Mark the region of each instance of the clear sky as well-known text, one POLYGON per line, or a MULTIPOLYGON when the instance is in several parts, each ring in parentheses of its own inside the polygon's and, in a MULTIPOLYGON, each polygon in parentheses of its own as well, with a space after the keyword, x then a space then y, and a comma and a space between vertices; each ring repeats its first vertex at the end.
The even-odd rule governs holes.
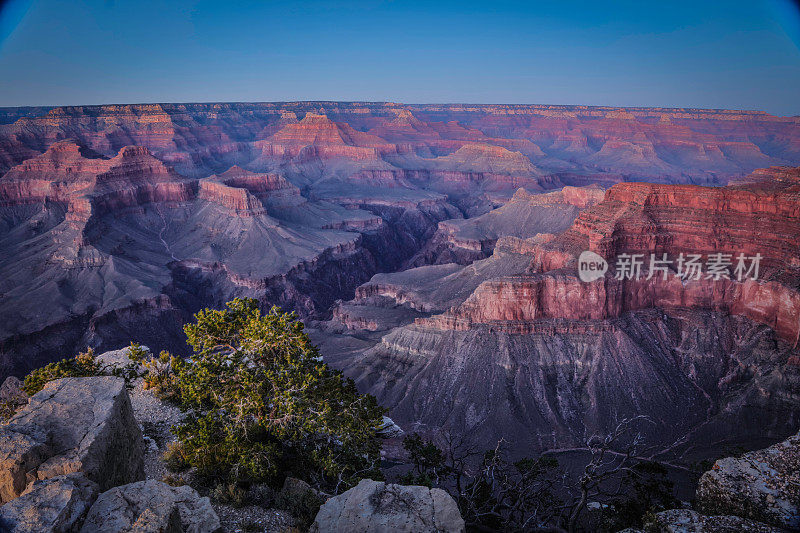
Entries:
POLYGON ((160 102, 324 100, 357 100, 409 102, 531 103, 760 109, 780 115, 800 115, 800 17, 797 4, 788 0, 662 1, 445 1, 262 1, 258 2, 114 0, 101 1, 11 0, 0 10, 0 106, 160 102))

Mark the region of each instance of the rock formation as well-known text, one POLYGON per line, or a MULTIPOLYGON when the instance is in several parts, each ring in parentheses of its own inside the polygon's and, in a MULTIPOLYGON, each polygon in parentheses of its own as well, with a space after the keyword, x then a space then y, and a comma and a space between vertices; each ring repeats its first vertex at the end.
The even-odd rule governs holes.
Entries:
POLYGON ((180 326, 200 307, 221 305, 236 296, 252 296, 306 315, 325 312, 337 297, 345 296, 377 270, 393 269, 418 249, 439 221, 461 215, 441 194, 408 191, 395 198, 361 197, 309 202, 285 177, 272 173, 254 173, 235 166, 222 173, 197 180, 182 177, 140 147, 125 147, 109 160, 67 141, 54 144, 48 151, 13 168, 0 179, 0 212, 4 216, 0 236, 0 313, 0 375, 24 373, 70 351, 90 345, 101 349, 135 340, 159 347, 185 351, 180 326))
MULTIPOLYGON (((0 377, 22 374, 67 352, 91 346, 103 350, 134 339, 161 348, 183 351, 180 327, 199 307, 216 306, 233 297, 247 295, 294 310, 306 317, 324 317, 337 299, 350 299, 355 288, 376 273, 450 261, 465 263, 489 256, 499 236, 517 236, 512 222, 529 216, 521 196, 512 201, 505 212, 487 214, 506 203, 519 187, 536 193, 568 185, 611 184, 626 180, 723 184, 761 166, 800 162, 797 119, 752 112, 709 110, 520 105, 406 105, 386 103, 299 102, 278 104, 162 104, 4 109, 0 122, 0 236, 0 362, 0 377), (453 220, 486 214, 472 223, 453 220)), ((559 233, 585 205, 553 195, 551 209, 536 209, 541 233, 559 233)))
POLYGON ((532 194, 521 188, 514 195, 508 203, 485 214, 467 219, 448 220, 439 223, 436 233, 420 251, 406 263, 406 267, 451 263, 466 264, 490 256, 499 237, 529 237, 539 234, 558 234, 567 229, 582 210, 601 201, 603 197, 603 190, 597 187, 565 187, 558 191, 540 194, 532 194))
MULTIPOLYGON (((425 158, 450 155, 466 144, 488 150, 498 147, 522 154, 545 173, 562 173, 578 176, 593 173, 665 180, 725 181, 728 177, 771 164, 798 163, 797 119, 752 111, 528 105, 406 105, 383 103, 298 102, 274 104, 153 104, 25 109, 15 114, 7 111, 0 132, 0 173, 63 139, 71 138, 108 157, 125 145, 144 145, 160 159, 175 166, 184 176, 199 177, 222 171, 235 164, 247 165, 267 154, 295 156, 304 146, 319 146, 323 152, 369 159, 374 154, 418 153, 425 158)), ((385 166, 382 179, 394 180, 403 175, 385 166)))
POLYGON ((190 486, 172 487, 159 481, 147 480, 116 487, 101 494, 90 508, 79 533, 104 533, 136 531, 152 531, 196 533, 213 533, 220 530, 220 522, 207 497, 202 498, 190 486))
POLYGON ((795 240, 800 231, 800 169, 781 169, 758 174, 725 188, 635 183, 615 184, 600 203, 584 210, 561 235, 525 235, 498 238, 493 255, 464 267, 453 265, 427 266, 375 277, 356 291, 356 300, 340 304, 318 338, 327 357, 390 408, 390 416, 403 427, 432 428, 447 426, 487 444, 502 436, 521 452, 579 445, 585 433, 608 431, 620 418, 645 414, 656 423, 644 433, 670 457, 699 458, 715 453, 720 439, 755 447, 794 432, 799 424, 797 399, 790 392, 800 379, 795 362, 800 321, 799 258, 795 240), (674 269, 649 277, 645 263, 640 279, 616 279, 615 258, 623 254, 677 258, 680 253, 761 255, 759 279, 736 279, 731 264, 730 279, 679 279, 674 269), (579 280, 576 257, 584 250, 594 251, 611 262, 609 273, 590 283, 579 280), (345 333, 347 337, 329 336, 331 332, 345 333))
POLYGON ((0 113, 0 337, 0 378, 17 375, 91 345, 99 351, 135 341, 185 354, 182 326, 197 311, 245 295, 298 312, 311 326, 326 358, 358 379, 359 386, 377 394, 400 426, 460 425, 485 441, 506 434, 528 450, 575 444, 587 431, 602 430, 625 413, 650 413, 665 429, 652 431, 661 441, 683 439, 670 453, 707 455, 715 432, 748 445, 787 436, 799 423, 792 389, 798 379, 797 346, 800 325, 797 170, 781 165, 800 164, 800 121, 755 111, 527 105, 406 105, 390 103, 297 102, 245 104, 163 104, 7 109, 0 113), (612 260, 622 254, 739 253, 763 255, 761 275, 752 281, 678 280, 617 280, 610 274, 587 285, 576 276, 575 256, 586 249, 612 260))
POLYGON ((702 476, 697 491, 697 501, 700 509, 709 514, 730 514, 755 520, 790 530, 800 530, 800 434, 763 450, 746 453, 739 458, 729 457, 716 461, 712 469, 702 476))
POLYGON ((715 462, 713 468, 702 475, 696 494, 696 505, 704 514, 690 509, 670 510, 658 513, 646 529, 667 532, 697 531, 703 533, 744 531, 758 533, 778 533, 786 531, 796 531, 800 529, 800 497, 798 479, 800 472, 798 461, 800 454, 800 433, 784 441, 765 449, 747 453, 739 457, 726 457, 715 462))
POLYGON ((701 533, 784 533, 783 529, 735 516, 702 515, 694 511, 686 509, 677 509, 657 513, 655 520, 650 526, 651 529, 660 533, 682 533, 686 532, 701 533))
POLYGON ((321 507, 311 528, 312 532, 319 533, 372 532, 388 531, 409 532, 440 532, 456 533, 465 531, 465 524, 452 497, 441 489, 430 489, 426 487, 389 484, 366 479, 362 481, 355 487, 335 497, 331 498, 321 507))
POLYGON ((103 490, 125 483, 143 479, 143 445, 141 432, 134 418, 123 379, 111 377, 65 378, 49 382, 0 429, 0 501, 7 502, 19 496, 32 482, 80 471, 103 490))
POLYGON ((0 387, 0 403, 9 403, 13 405, 21 405, 27 403, 28 397, 22 389, 22 381, 13 376, 10 376, 5 379, 0 387))
POLYGON ((0 507, 0 531, 11 533, 69 533, 78 530, 82 521, 99 493, 99 486, 86 478, 83 473, 78 472, 54 477, 45 480, 33 482, 22 495, 0 507))
MULTIPOLYGON (((0 429, 0 499, 0 531, 11 533, 133 532, 140 531, 214 533, 220 531, 220 521, 207 498, 202 498, 189 486, 175 487, 153 480, 143 480, 145 476, 143 461, 144 447, 139 423, 135 418, 124 380, 116 377, 61 378, 49 382, 0 429)), ((99 361, 111 366, 129 363, 125 349, 98 355, 99 361)), ((159 405, 159 411, 170 411, 169 406, 159 405)))

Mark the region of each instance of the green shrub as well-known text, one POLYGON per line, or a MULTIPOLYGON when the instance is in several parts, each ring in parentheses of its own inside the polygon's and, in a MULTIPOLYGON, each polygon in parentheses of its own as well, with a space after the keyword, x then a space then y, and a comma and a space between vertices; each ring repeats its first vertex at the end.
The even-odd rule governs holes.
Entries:
POLYGON ((0 424, 7 422, 16 412, 20 406, 18 403, 5 401, 6 402, 0 402, 0 424))
POLYGON ((89 347, 86 352, 81 352, 74 357, 61 360, 32 371, 24 378, 23 390, 30 396, 41 390, 46 383, 60 378, 75 377, 110 376, 121 377, 126 381, 126 385, 130 387, 133 380, 141 377, 138 367, 140 361, 144 359, 147 353, 138 343, 131 343, 128 352, 133 362, 121 367, 101 364, 97 359, 93 349, 89 347))
POLYGON ((118 366, 114 364, 101 367, 100 372, 101 375, 109 375, 124 378, 127 387, 131 388, 134 380, 143 376, 139 366, 145 362, 149 352, 142 347, 139 343, 132 342, 127 349, 128 358, 132 361, 123 366, 118 366))
POLYGON ((353 382, 326 366, 293 314, 285 314, 275 307, 265 316, 260 312, 257 300, 235 299, 222 310, 205 309, 195 315, 196 322, 183 327, 194 354, 186 361, 170 357, 170 367, 163 377, 161 391, 179 400, 187 415, 183 422, 173 429, 180 442, 183 455, 199 476, 229 484, 279 481, 289 472, 318 486, 342 491, 363 477, 379 476, 379 441, 376 433, 382 421, 383 411, 372 396, 359 394, 353 382))
POLYGON ((189 465, 183 452, 182 446, 178 443, 169 443, 165 452, 163 453, 162 457, 168 470, 172 472, 182 472, 188 469, 189 465))
POLYGON ((643 524, 643 531, 646 533, 661 533, 663 529, 657 516, 657 514, 649 510, 642 518, 643 524))
POLYGON ((238 508, 244 506, 248 501, 248 492, 236 482, 227 483, 223 482, 216 485, 212 490, 210 494, 211 498, 217 502, 234 506, 238 508))
POLYGON ((274 503, 275 507, 285 510, 295 518, 296 524, 304 530, 308 529, 316 516, 320 507, 324 502, 323 498, 306 483, 304 481, 291 477, 287 477, 282 488, 275 497, 274 503))
POLYGON ((401 483, 411 485, 421 485, 429 488, 439 484, 451 474, 452 470, 447 466, 444 452, 431 441, 425 440, 419 434, 415 433, 404 437, 402 445, 409 454, 409 461, 412 466, 412 470, 400 477, 401 483))
POLYGON ((298 525, 305 531, 311 526, 321 506, 324 502, 320 497, 311 491, 307 491, 297 495, 296 497, 289 498, 280 492, 275 500, 275 506, 288 512, 295 520, 298 525))
POLYGON ((23 385, 23 390, 30 396, 40 391, 46 383, 58 379, 68 377, 81 377, 98 376, 103 374, 101 365, 96 361, 94 351, 90 348, 85 352, 81 352, 77 356, 52 363, 38 369, 34 370, 25 377, 23 385))
POLYGON ((180 401, 180 390, 177 380, 177 376, 174 370, 180 363, 180 359, 165 351, 161 351, 158 357, 147 358, 142 360, 142 364, 146 371, 144 375, 144 388, 152 390, 155 395, 162 399, 178 402, 180 401))
POLYGON ((176 474, 165 474, 161 479, 162 482, 174 487, 178 487, 182 486, 187 485, 187 483, 183 476, 176 474))
POLYGON ((142 363, 146 359, 149 354, 148 350, 145 350, 140 344, 132 341, 128 349, 128 355, 129 359, 135 363, 142 363))

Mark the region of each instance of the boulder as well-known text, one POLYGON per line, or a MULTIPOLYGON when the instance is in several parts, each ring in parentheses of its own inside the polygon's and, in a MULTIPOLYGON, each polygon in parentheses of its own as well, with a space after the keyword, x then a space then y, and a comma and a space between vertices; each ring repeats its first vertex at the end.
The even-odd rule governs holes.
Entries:
POLYGON ((646 531, 658 531, 662 533, 783 533, 783 529, 737 516, 704 516, 692 510, 684 509, 676 509, 657 513, 654 520, 647 525, 646 531))
POLYGON ((381 532, 465 532, 465 524, 452 497, 443 490, 417 486, 406 486, 363 479, 357 486, 336 497, 331 498, 321 507, 311 528, 311 532, 324 533, 381 532))
POLYGON ((134 417, 124 380, 119 377, 62 378, 48 383, 0 429, 0 502, 5 503, 19 496, 30 482, 81 471, 104 490, 144 478, 143 457, 144 453, 142 434, 134 417))
POLYGON ((173 487, 159 481, 147 480, 116 487, 100 495, 89 511, 80 533, 120 533, 124 532, 195 533, 211 533, 220 530, 220 522, 207 497, 200 497, 196 491, 189 486, 173 487))
POLYGON ((58 476, 42 481, 37 481, 30 485, 22 495, 0 507, 0 531, 11 533, 66 533, 76 530, 99 493, 99 486, 88 479, 81 472, 58 476))
POLYGON ((5 503, 19 496, 25 489, 28 483, 36 479, 36 468, 51 456, 51 448, 46 444, 47 436, 44 432, 39 432, 32 435, 27 435, 10 431, 3 427, 0 431, 0 503, 5 503))
POLYGON ((286 511, 293 516, 301 527, 305 529, 311 524, 325 499, 307 483, 299 479, 291 477, 287 477, 284 482, 282 489, 277 494, 274 502, 276 507, 286 511))
MULTIPOLYGON (((142 370, 142 367, 140 363, 135 363, 129 358, 130 351, 130 347, 126 347, 124 348, 105 352, 95 357, 95 361, 107 369, 121 369, 134 364, 138 370, 142 370)), ((150 349, 146 346, 140 346, 144 351, 150 354, 150 349)))
POLYGON ((385 439, 396 438, 402 437, 405 433, 403 429, 398 425, 390 418, 386 416, 383 416, 382 422, 377 432, 378 436, 385 439))
POLYGON ((795 435, 787 440, 765 449, 747 453, 739 458, 730 457, 718 460, 710 471, 704 473, 699 482, 696 498, 701 511, 708 514, 736 515, 787 529, 800 530, 800 435, 795 435))
POLYGON ((278 500, 290 502, 307 498, 317 498, 318 496, 316 491, 305 481, 291 477, 287 477, 285 480, 283 485, 277 496, 278 500))
POLYGON ((22 389, 22 382, 17 378, 13 376, 9 376, 0 387, 0 402, 9 403, 16 405, 26 404, 28 400, 28 396, 22 389))

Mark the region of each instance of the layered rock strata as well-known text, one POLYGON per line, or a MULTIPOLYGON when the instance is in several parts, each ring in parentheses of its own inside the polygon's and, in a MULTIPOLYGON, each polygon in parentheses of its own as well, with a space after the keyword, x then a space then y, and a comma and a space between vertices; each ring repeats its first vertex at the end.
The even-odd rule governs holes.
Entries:
POLYGON ((276 304, 305 316, 324 313, 337 298, 350 296, 352 290, 378 270, 394 269, 421 246, 440 220, 461 215, 441 194, 407 191, 396 198, 379 196, 310 201, 281 174, 253 172, 234 166, 224 172, 200 179, 184 178, 141 147, 125 147, 108 160, 70 141, 56 143, 45 153, 20 164, 0 178, 0 314, 0 375, 22 374, 68 352, 91 346, 102 349, 135 340, 160 348, 185 351, 181 327, 200 307, 219 306, 238 295, 260 298, 266 307, 276 304))
POLYGON ((795 168, 760 172, 741 183, 723 188, 630 183, 614 185, 600 203, 583 211, 569 229, 558 236, 500 237, 492 257, 464 266, 423 267, 376 277, 356 291, 356 300, 341 305, 330 327, 359 341, 351 344, 320 337, 332 360, 390 408, 393 419, 405 427, 457 427, 485 444, 503 436, 521 450, 569 447, 580 443, 587 432, 606 432, 623 417, 646 414, 655 424, 643 433, 669 457, 704 457, 726 440, 753 447, 796 431, 798 399, 793 391, 800 378, 796 362, 800 324, 800 259, 795 242, 800 230, 800 172, 795 168), (729 277, 716 279, 704 271, 700 279, 679 279, 674 265, 649 277, 649 256, 676 258, 681 254, 701 254, 704 267, 710 254, 730 254, 729 277), (592 282, 581 281, 576 258, 587 249, 609 260, 609 272, 592 282), (625 254, 646 257, 638 279, 617 279, 616 258, 625 254), (749 257, 760 255, 760 271, 737 279, 735 257, 739 252, 749 257), (374 306, 381 309, 377 320, 365 320, 374 306), (450 286, 468 290, 447 293, 450 286))

